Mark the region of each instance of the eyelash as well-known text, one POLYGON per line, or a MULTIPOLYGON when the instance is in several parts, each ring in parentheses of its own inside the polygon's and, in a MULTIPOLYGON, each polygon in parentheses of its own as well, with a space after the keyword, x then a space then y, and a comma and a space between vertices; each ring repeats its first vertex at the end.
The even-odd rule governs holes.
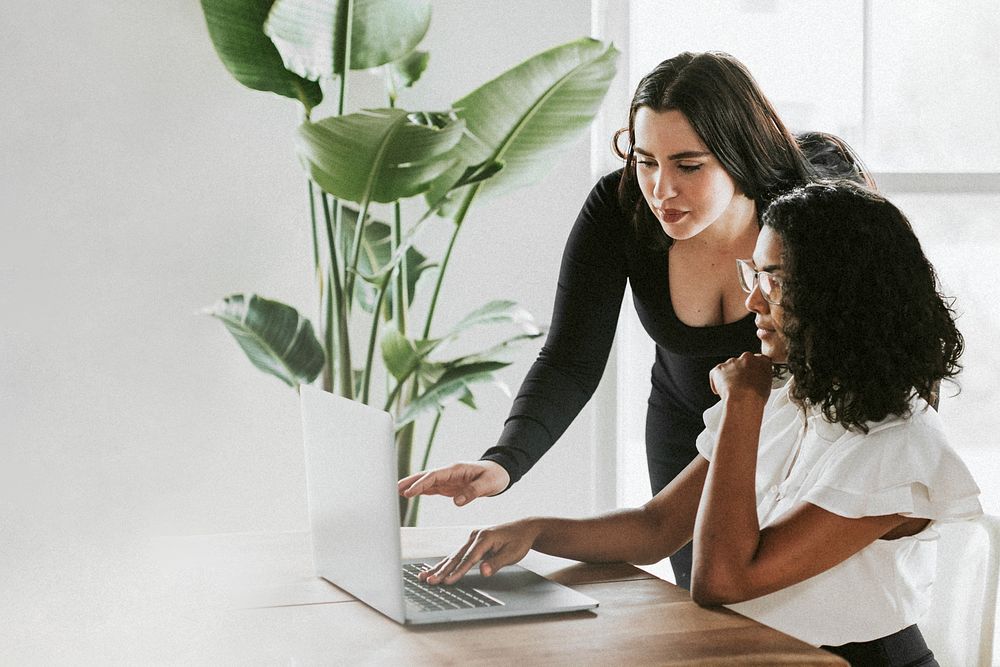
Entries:
MULTIPOLYGON (((702 164, 689 165, 679 164, 677 166, 679 170, 685 173, 692 173, 698 171, 702 166, 702 164)), ((654 161, 646 160, 637 160, 636 164, 643 167, 654 167, 658 164, 654 161)))

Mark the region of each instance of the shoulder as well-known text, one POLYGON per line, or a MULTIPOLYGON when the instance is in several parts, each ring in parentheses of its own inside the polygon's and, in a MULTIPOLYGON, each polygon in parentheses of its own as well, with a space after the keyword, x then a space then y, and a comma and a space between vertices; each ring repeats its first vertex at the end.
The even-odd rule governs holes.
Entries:
POLYGON ((593 191, 603 197, 611 197, 617 200, 618 190, 624 169, 617 169, 601 177, 594 186, 593 191))
POLYGON ((846 517, 896 513, 934 519, 958 519, 976 515, 981 511, 978 499, 980 491, 971 473, 959 455, 950 445, 939 416, 921 399, 913 399, 910 414, 892 415, 878 422, 870 422, 868 434, 840 428, 842 433, 832 444, 825 459, 816 473, 816 487, 811 502, 846 517))
POLYGON ((939 416, 921 399, 915 398, 910 402, 908 414, 892 414, 879 421, 867 422, 867 433, 854 429, 848 429, 839 424, 832 424, 824 419, 818 409, 810 410, 810 424, 815 424, 817 434, 832 445, 828 458, 831 463, 842 461, 866 466, 870 469, 890 469, 896 462, 896 467, 907 466, 912 467, 933 466, 937 460, 951 459, 960 460, 951 446, 939 416))
POLYGON ((854 450, 872 450, 873 454, 883 456, 889 453, 907 458, 933 456, 937 457, 956 455, 951 446, 939 415, 922 399, 915 397, 910 401, 908 414, 899 415, 889 415, 882 420, 867 422, 868 433, 840 428, 842 435, 840 439, 843 444, 844 453, 854 450))
POLYGON ((631 225, 630 217, 624 214, 618 200, 617 189, 622 170, 617 170, 600 178, 592 189, 581 209, 570 233, 566 248, 570 259, 582 266, 598 265, 602 266, 609 265, 617 271, 625 271, 621 253, 625 252, 629 244, 631 225))
POLYGON ((600 178, 591 190, 581 213, 581 217, 619 222, 625 219, 618 197, 618 189, 623 169, 618 169, 600 178))

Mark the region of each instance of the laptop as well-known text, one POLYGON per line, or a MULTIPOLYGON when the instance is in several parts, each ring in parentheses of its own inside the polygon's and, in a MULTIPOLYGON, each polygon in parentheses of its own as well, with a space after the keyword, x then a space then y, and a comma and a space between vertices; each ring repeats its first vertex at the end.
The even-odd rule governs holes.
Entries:
POLYGON ((423 624, 576 611, 597 608, 598 601, 519 566, 506 567, 488 578, 474 572, 467 575, 454 586, 430 586, 417 580, 419 571, 439 561, 440 557, 404 561, 401 556, 399 501, 396 482, 397 469, 393 419, 387 412, 302 384, 300 391, 306 461, 308 499, 316 574, 400 624, 423 624))

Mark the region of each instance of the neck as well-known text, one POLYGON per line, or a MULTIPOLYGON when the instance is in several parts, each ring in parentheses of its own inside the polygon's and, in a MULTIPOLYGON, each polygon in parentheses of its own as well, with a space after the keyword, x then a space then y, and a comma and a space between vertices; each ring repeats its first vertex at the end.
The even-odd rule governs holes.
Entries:
POLYGON ((694 237, 681 242, 709 246, 716 250, 728 253, 732 251, 743 251, 748 247, 752 250, 760 230, 755 203, 752 199, 736 194, 730 205, 718 219, 694 237))

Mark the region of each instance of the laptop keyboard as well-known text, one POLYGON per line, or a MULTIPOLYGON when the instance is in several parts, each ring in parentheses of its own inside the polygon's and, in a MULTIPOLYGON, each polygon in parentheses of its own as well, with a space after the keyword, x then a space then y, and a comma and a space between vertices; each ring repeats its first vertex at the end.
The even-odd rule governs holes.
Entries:
POLYGON ((404 593, 407 603, 423 611, 432 611, 490 607, 503 605, 503 603, 472 588, 460 585, 432 586, 420 581, 417 575, 422 571, 429 568, 429 565, 417 563, 403 564, 404 593))

